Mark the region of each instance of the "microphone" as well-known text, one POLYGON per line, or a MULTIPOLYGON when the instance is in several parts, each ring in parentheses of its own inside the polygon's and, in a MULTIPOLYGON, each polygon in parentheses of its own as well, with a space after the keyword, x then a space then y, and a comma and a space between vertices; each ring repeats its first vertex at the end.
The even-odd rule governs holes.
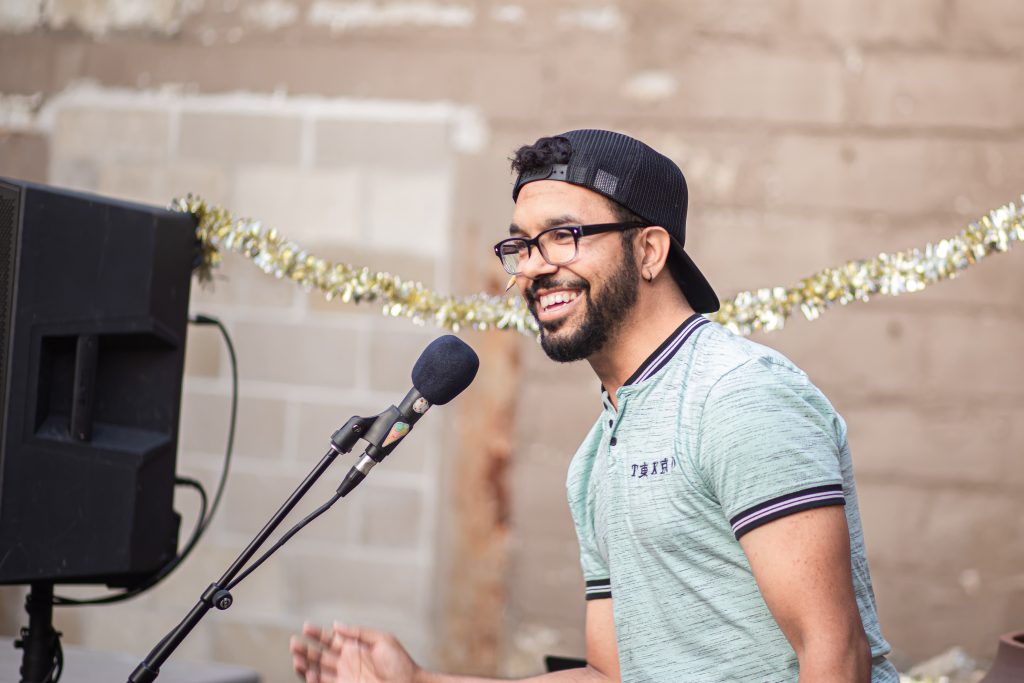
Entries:
MULTIPOLYGON (((431 342, 416 361, 411 376, 413 386, 397 407, 393 405, 377 416, 363 437, 369 444, 357 463, 350 470, 338 488, 339 496, 344 497, 364 479, 372 468, 386 457, 411 430, 414 424, 434 405, 446 405, 471 384, 479 368, 479 357, 466 343, 453 335, 444 335, 431 342)), ((332 444, 337 444, 344 427, 332 436, 332 444)), ((336 451, 344 452, 335 445, 336 451)))

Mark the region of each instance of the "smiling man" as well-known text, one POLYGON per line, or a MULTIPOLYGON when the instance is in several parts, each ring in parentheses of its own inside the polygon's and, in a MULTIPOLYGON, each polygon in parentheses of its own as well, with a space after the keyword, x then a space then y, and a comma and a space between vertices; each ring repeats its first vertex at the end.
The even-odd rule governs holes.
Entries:
MULTIPOLYGON (((572 460, 567 479, 568 502, 575 522, 586 589, 587 668, 544 675, 535 680, 653 683, 816 681, 831 683, 899 680, 879 629, 863 543, 844 421, 802 371, 778 352, 739 337, 701 315, 719 309, 718 297, 684 249, 688 197, 684 176, 672 161, 636 139, 610 131, 576 130, 519 149, 513 160, 515 208, 508 238, 494 246, 505 270, 514 276, 540 327, 542 348, 556 362, 587 361, 602 384, 600 414, 572 460)), ((312 645, 296 639, 292 645, 296 670, 310 681, 480 681, 423 671, 388 634, 337 626, 328 630, 306 627, 312 645)))

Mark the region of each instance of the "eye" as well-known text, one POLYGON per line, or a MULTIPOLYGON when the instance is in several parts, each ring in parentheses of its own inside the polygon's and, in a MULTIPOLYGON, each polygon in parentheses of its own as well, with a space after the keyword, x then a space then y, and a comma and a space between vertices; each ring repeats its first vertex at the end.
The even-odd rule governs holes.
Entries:
POLYGON ((551 242, 559 244, 571 243, 574 239, 574 234, 572 230, 567 228, 562 229, 560 228, 552 230, 548 233, 547 237, 551 242))
POLYGON ((528 244, 524 241, 526 240, 515 239, 501 242, 500 249, 502 255, 511 255, 526 254, 528 244))

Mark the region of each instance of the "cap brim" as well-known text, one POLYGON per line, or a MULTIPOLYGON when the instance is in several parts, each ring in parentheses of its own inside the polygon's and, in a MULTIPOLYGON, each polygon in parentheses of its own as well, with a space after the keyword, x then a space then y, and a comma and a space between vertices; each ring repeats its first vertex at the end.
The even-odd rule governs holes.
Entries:
POLYGON ((711 313, 719 310, 720 306, 719 298, 702 273, 677 240, 672 237, 672 248, 671 253, 676 261, 676 268, 680 277, 675 278, 690 305, 696 313, 711 313))

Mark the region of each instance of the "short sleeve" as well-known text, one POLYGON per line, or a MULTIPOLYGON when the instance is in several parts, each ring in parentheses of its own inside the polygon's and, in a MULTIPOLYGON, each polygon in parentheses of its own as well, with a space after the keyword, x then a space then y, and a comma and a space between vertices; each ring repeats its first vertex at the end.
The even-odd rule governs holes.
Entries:
POLYGON ((757 527, 784 516, 812 508, 845 504, 840 458, 843 436, 842 421, 829 402, 801 371, 768 358, 749 360, 725 374, 709 391, 699 425, 697 467, 708 488, 720 504, 737 539, 757 527))
POLYGON ((581 564, 585 582, 585 594, 586 600, 603 599, 611 597, 610 573, 605 560, 599 552, 592 534, 585 534, 577 524, 577 535, 579 541, 581 564))
POLYGON ((590 491, 590 470, 593 464, 593 459, 600 437, 596 424, 577 453, 570 465, 567 483, 567 495, 579 546, 581 567, 586 585, 586 600, 611 598, 610 573, 605 555, 601 552, 594 528, 594 501, 590 491))

